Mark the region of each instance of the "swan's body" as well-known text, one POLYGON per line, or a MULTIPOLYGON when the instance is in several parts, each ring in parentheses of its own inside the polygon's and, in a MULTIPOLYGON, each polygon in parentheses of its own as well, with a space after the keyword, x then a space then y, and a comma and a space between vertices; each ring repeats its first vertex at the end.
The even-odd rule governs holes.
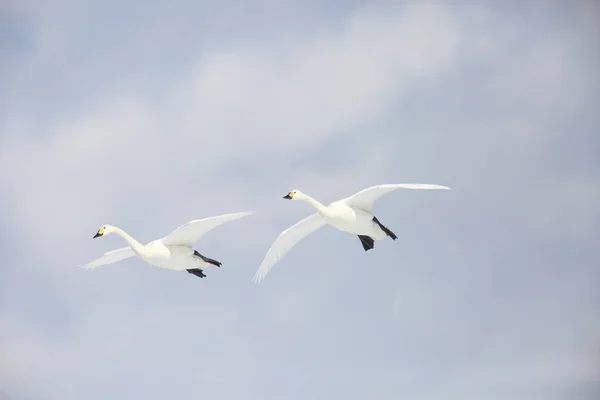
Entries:
POLYGON ((191 221, 181 226, 165 237, 155 240, 143 245, 120 228, 109 225, 104 225, 99 229, 94 238, 110 234, 117 234, 124 239, 128 246, 107 252, 99 258, 81 267, 86 268, 94 268, 98 266, 114 263, 131 257, 136 256, 154 266, 179 271, 183 270, 200 277, 204 277, 203 270, 212 266, 220 267, 221 263, 215 260, 205 257, 191 247, 202 237, 202 236, 223 223, 239 219, 252 214, 248 212, 240 212, 191 221))
POLYGON ((349 205, 341 201, 335 201, 326 206, 322 210, 318 210, 318 215, 328 224, 342 231, 354 234, 370 236, 378 240, 383 240, 387 235, 373 220, 373 215, 369 212, 349 205))
POLYGON ((390 230, 383 225, 379 221, 373 214, 372 210, 375 200, 387 193, 400 188, 417 189, 442 189, 447 190, 451 189, 445 186, 429 184, 383 184, 367 188, 349 197, 333 202, 326 206, 313 198, 297 190, 290 191, 284 198, 288 199, 305 201, 315 208, 318 212, 305 218, 282 232, 272 245, 253 278, 256 283, 262 281, 273 266, 303 238, 327 224, 332 226, 342 231, 357 235, 360 240, 365 251, 373 249, 375 240, 383 240, 389 236, 395 241, 398 237, 390 230))

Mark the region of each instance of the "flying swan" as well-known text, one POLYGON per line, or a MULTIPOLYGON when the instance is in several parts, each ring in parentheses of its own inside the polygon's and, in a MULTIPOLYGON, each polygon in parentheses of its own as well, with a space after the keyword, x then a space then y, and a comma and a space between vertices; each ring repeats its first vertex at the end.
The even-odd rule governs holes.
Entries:
POLYGON ((252 212, 240 212, 191 221, 181 226, 165 237, 150 242, 145 245, 141 244, 120 228, 109 225, 103 225, 92 238, 96 238, 110 234, 116 234, 122 237, 129 246, 110 251, 90 263, 80 266, 83 268, 92 269, 98 266, 114 263, 131 257, 136 256, 150 264, 159 267, 178 271, 185 270, 189 273, 202 278, 206 276, 202 271, 211 266, 221 267, 221 263, 213 259, 204 256, 191 247, 204 235, 221 224, 242 218, 252 214, 252 212))
POLYGON ((400 188, 413 189, 437 189, 450 190, 450 187, 432 184, 382 184, 367 188, 351 196, 331 203, 327 206, 298 190, 293 190, 283 197, 285 199, 305 201, 315 208, 318 212, 301 220, 281 233, 272 245, 255 274, 253 281, 257 283, 263 280, 271 268, 302 239, 327 224, 345 232, 356 234, 359 238, 365 251, 369 250, 374 248, 374 240, 382 240, 389 236, 395 241, 398 237, 380 222, 372 213, 373 204, 380 196, 400 188))

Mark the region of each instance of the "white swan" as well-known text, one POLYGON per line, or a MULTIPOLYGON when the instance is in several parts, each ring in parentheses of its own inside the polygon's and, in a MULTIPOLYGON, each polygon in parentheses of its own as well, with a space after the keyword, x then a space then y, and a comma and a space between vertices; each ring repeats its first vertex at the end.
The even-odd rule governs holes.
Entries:
POLYGON ((315 208, 318 212, 301 220, 281 233, 272 245, 255 274, 253 279, 255 283, 262 281, 273 266, 302 239, 326 224, 330 225, 342 231, 358 235, 365 251, 371 250, 374 246, 374 240, 382 240, 389 236, 395 241, 398 237, 390 230, 383 225, 379 221, 372 213, 373 204, 380 196, 400 188, 415 189, 437 189, 450 190, 449 187, 431 184, 382 184, 367 188, 349 197, 333 202, 326 206, 298 190, 292 190, 283 199, 299 200, 307 202, 315 208))
POLYGON ((129 246, 110 251, 97 259, 80 267, 88 269, 103 265, 114 263, 131 257, 136 256, 150 264, 159 267, 179 271, 184 270, 201 278, 205 277, 203 270, 212 265, 220 267, 221 263, 215 260, 206 257, 196 251, 192 247, 202 236, 223 223, 239 219, 252 214, 252 212, 240 212, 191 221, 181 226, 165 237, 150 242, 145 245, 141 244, 120 228, 109 225, 102 226, 92 238, 95 238, 110 234, 116 234, 120 236, 127 242, 129 246))

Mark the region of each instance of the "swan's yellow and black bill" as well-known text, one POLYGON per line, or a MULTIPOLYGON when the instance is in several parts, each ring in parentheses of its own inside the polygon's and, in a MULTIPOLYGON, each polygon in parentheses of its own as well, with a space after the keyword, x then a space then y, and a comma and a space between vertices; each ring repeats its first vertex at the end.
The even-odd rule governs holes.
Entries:
POLYGON ((288 194, 283 197, 283 199, 293 199, 293 197, 295 193, 293 192, 289 192, 288 194))
POLYGON ((104 228, 102 226, 102 229, 101 227, 93 237, 94 238, 96 238, 102 236, 104 232, 104 228))

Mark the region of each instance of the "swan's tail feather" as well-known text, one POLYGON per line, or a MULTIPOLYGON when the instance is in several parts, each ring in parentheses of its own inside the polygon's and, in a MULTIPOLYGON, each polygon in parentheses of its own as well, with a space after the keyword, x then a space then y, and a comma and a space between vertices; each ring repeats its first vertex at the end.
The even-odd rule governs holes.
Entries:
POLYGON ((204 256, 198 252, 196 251, 194 251, 194 255, 200 258, 206 263, 214 265, 218 267, 219 267, 223 264, 220 262, 215 260, 204 256))
POLYGON ((368 236, 362 235, 357 235, 359 238, 365 251, 367 251, 374 248, 374 239, 368 236))
POLYGON ((394 240, 398 239, 397 238, 397 236, 389 229, 379 222, 379 220, 375 217, 373 217, 373 222, 375 222, 382 230, 382 231, 386 233, 386 235, 390 237, 394 240))

